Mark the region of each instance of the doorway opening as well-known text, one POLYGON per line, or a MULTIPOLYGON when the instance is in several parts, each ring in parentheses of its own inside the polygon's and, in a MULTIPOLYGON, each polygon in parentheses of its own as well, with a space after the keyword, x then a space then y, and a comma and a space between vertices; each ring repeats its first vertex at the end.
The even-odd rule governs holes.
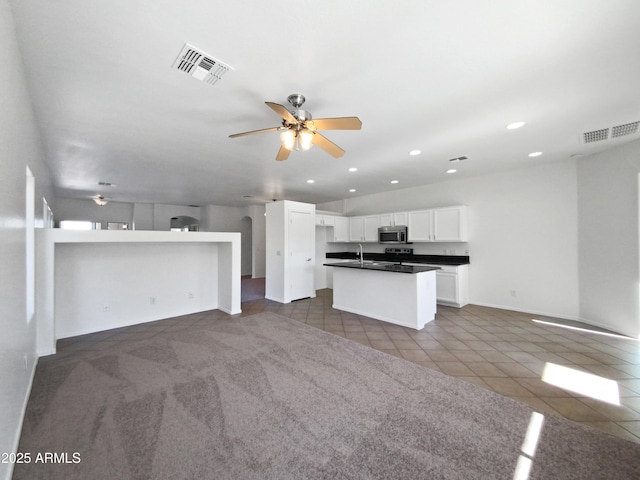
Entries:
POLYGON ((170 230, 173 231, 191 232, 195 232, 199 231, 199 220, 195 218, 188 216, 177 216, 170 219, 170 230))

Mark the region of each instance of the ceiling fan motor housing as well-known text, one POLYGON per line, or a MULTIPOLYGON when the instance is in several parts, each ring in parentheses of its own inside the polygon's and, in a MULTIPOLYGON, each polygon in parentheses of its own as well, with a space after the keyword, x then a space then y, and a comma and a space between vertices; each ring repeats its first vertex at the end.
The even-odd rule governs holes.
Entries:
POLYGON ((294 117, 300 122, 302 122, 307 121, 312 119, 312 116, 310 112, 302 109, 295 109, 297 110, 291 112, 294 117))

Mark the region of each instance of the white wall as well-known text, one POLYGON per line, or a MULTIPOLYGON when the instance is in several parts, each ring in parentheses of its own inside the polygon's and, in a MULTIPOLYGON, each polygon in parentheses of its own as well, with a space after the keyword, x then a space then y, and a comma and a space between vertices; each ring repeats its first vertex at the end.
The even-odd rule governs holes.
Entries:
POLYGON ((253 250, 252 252, 253 222, 248 209, 244 207, 234 207, 211 205, 202 206, 201 231, 220 232, 240 232, 242 236, 242 242, 241 252, 242 256, 241 269, 242 275, 252 275, 252 262, 253 250))
MULTIPOLYGON (((413 244, 414 253, 442 255, 444 248, 453 249, 461 256, 468 247, 471 259, 469 274, 471 303, 565 318, 577 319, 579 315, 577 247, 577 184, 575 159, 561 162, 542 164, 534 167, 467 179, 461 178, 441 183, 348 199, 344 200, 343 214, 350 215, 380 213, 463 204, 469 207, 469 242, 465 244, 413 244), (517 296, 510 295, 513 289, 517 296)), ((381 246, 365 244, 365 252, 381 251, 381 246)), ((317 206, 324 211, 340 204, 317 206)), ((353 250, 353 245, 343 244, 342 250, 353 250)))
MULTIPOLYGON (((15 37, 13 19, 7 0, 0 0, 0 57, 3 66, 0 70, 0 121, 0 163, 2 170, 0 177, 0 286, 0 399, 0 452, 13 452, 17 447, 23 415, 35 366, 36 319, 27 317, 26 259, 26 167, 30 168, 35 178, 35 224, 43 225, 42 198, 46 198, 54 212, 56 208, 51 190, 50 175, 43 161, 44 153, 26 88, 22 62, 15 37)), ((0 463, 0 479, 10 478, 12 468, 10 464, 0 463)))
POLYGON ((583 321, 635 337, 640 337, 640 277, 638 183, 640 168, 640 141, 636 141, 608 151, 578 161, 579 223, 579 256, 580 316, 583 321))
POLYGON ((133 210, 132 229, 136 230, 140 230, 147 231, 154 230, 153 219, 154 204, 146 203, 135 203, 133 206, 133 210))
POLYGON ((55 339, 63 338, 175 316, 218 308, 218 245, 209 243, 164 244, 160 243, 81 243, 77 244, 58 244, 55 254, 55 339), (155 303, 151 304, 151 297, 155 297, 155 303))
POLYGON ((266 246, 266 226, 265 205, 255 205, 248 207, 249 212, 248 214, 252 220, 252 278, 265 278, 266 266, 265 250, 266 246))

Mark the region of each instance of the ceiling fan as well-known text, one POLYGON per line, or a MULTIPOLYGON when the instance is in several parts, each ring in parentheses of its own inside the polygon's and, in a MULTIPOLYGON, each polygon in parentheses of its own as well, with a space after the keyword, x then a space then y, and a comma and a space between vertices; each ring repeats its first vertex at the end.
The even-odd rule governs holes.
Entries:
POLYGON ((320 147, 335 158, 340 157, 346 152, 337 145, 318 132, 318 130, 361 130, 362 123, 358 117, 346 117, 313 119, 309 112, 300 108, 305 103, 305 97, 300 94, 290 94, 286 100, 295 108, 290 112, 285 106, 271 102, 264 102, 282 118, 282 125, 280 126, 230 135, 231 138, 272 131, 280 131, 281 146, 276 157, 278 161, 287 160, 292 150, 308 150, 314 144, 320 147))

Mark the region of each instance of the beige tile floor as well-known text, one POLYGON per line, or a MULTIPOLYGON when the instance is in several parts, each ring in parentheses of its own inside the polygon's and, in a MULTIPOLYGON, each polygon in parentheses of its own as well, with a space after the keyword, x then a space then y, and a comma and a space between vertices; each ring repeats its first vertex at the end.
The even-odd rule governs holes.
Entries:
MULTIPOLYGON (((624 438, 640 443, 640 342, 630 339, 539 324, 532 321, 536 316, 523 313, 470 305, 461 309, 438 306, 437 318, 418 331, 332 309, 332 290, 326 289, 317 291, 317 297, 286 304, 260 299, 242 302, 243 316, 265 311, 272 311, 387 353, 481 386, 528 404, 542 413, 551 412, 624 438), (620 405, 615 405, 545 383, 540 378, 546 363, 551 363, 612 380, 611 384, 618 387, 620 405)), ((188 328, 229 316, 217 310, 61 340, 56 355, 40 358, 41 362, 54 361, 59 358, 93 353, 114 343, 147 338, 161 332, 188 328)))

